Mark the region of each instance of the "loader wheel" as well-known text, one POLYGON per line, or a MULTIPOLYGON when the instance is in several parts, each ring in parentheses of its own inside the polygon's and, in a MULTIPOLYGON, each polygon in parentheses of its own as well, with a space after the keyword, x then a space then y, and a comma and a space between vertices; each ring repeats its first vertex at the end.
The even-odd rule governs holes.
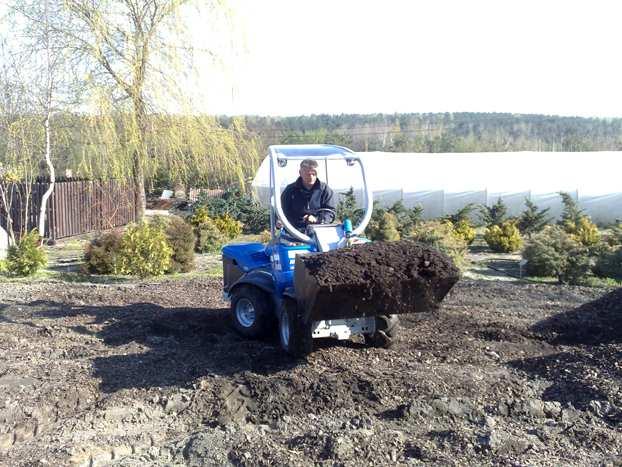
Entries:
POLYGON ((267 332, 269 328, 271 315, 271 304, 269 296, 263 291, 256 287, 248 285, 243 285, 233 291, 231 303, 231 315, 234 328, 241 334, 246 337, 253 338, 258 338, 264 336, 267 332))
POLYGON ((279 336, 281 345, 284 350, 292 356, 298 358, 306 356, 312 351, 312 337, 310 324, 305 323, 299 318, 297 302, 293 299, 285 297, 283 300, 281 309, 279 315, 279 336))
POLYGON ((380 315, 376 317, 376 331, 372 334, 365 334, 364 338, 367 345, 379 348, 391 348, 397 340, 399 331, 399 319, 397 315, 380 315))

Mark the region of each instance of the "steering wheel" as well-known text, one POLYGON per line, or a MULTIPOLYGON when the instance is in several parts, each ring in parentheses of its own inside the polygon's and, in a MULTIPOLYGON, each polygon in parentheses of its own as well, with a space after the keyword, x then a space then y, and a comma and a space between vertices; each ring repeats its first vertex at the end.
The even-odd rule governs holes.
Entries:
POLYGON ((319 214, 323 212, 329 214, 327 222, 319 222, 321 223, 330 224, 334 222, 336 218, 336 212, 334 209, 326 208, 321 208, 316 210, 313 214, 315 216, 319 218, 319 214))

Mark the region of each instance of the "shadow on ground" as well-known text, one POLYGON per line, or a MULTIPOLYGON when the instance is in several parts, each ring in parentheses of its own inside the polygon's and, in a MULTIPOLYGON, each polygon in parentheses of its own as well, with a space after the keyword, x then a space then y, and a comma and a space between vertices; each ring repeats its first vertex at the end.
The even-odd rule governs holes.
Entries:
POLYGON ((58 302, 37 301, 29 303, 29 306, 45 309, 36 316, 48 318, 75 318, 76 324, 69 328, 77 333, 90 335, 99 339, 108 347, 113 355, 96 357, 92 360, 94 376, 101 379, 101 390, 110 393, 126 388, 141 388, 179 386, 187 386, 200 377, 208 375, 231 375, 247 371, 262 374, 268 374, 295 367, 301 363, 285 355, 280 348, 274 335, 260 341, 248 340, 238 336, 231 328, 228 321, 229 309, 166 308, 150 303, 137 303, 125 306, 92 306, 70 307, 58 302))
MULTIPOLYGON (((598 299, 539 322, 531 329, 552 345, 572 346, 565 351, 543 356, 511 361, 508 365, 534 376, 546 379, 552 382, 542 396, 543 400, 557 401, 563 404, 571 404, 576 408, 585 410, 597 401, 620 403, 618 391, 622 381, 622 366, 615 364, 622 360, 622 293, 622 289, 618 289, 598 299)), ((621 415, 619 410, 612 414, 616 421, 621 415)))

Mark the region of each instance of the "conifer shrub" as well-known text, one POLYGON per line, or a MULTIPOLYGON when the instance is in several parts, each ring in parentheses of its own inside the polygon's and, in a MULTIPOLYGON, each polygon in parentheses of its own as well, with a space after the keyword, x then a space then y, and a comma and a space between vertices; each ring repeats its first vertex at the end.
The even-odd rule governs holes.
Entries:
POLYGON ((548 214, 550 208, 538 209, 537 205, 527 198, 525 200, 526 208, 519 217, 517 226, 522 235, 527 235, 529 236, 535 233, 542 231, 546 225, 550 223, 552 219, 548 214))
POLYGON ((522 238, 515 221, 506 221, 499 225, 492 225, 487 228, 484 237, 485 241, 492 250, 496 252, 510 253, 519 250, 522 246, 522 238))
POLYGON ((571 234, 576 240, 586 247, 593 248, 597 246, 600 241, 600 233, 597 226, 588 217, 582 209, 580 209, 577 203, 568 193, 560 192, 564 208, 559 223, 567 233, 571 234))
POLYGON ((564 225, 564 229, 583 245, 587 247, 596 247, 600 241, 601 236, 597 226, 586 216, 579 219, 576 224, 570 221, 566 221, 564 225))
POLYGON ((452 224, 448 222, 436 221, 426 221, 418 224, 412 232, 410 238, 418 242, 423 243, 437 249, 451 258, 457 267, 462 268, 466 265, 467 244, 462 236, 456 234, 452 224))
POLYGON ((412 230, 421 220, 423 209, 420 205, 413 208, 407 208, 401 200, 396 202, 386 211, 395 216, 397 223, 397 229, 401 237, 407 237, 412 230))
POLYGON ((208 208, 205 206, 201 206, 196 208, 191 216, 189 216, 188 220, 190 224, 196 227, 212 219, 210 216, 208 208))
POLYGON ((615 247, 604 248, 598 253, 593 270, 594 274, 600 277, 612 278, 622 280, 622 246, 615 247))
POLYGON ((397 201, 388 209, 380 207, 377 202, 374 202, 374 206, 371 218, 366 230, 366 235, 373 240, 397 240, 408 237, 416 225, 420 222, 423 210, 420 206, 411 209, 405 207, 401 201, 397 201), (398 236, 396 239, 393 230, 393 226, 397 230, 398 236))
POLYGON ((497 202, 491 206, 486 206, 484 205, 480 206, 480 216, 481 220, 485 225, 489 227, 495 225, 500 226, 507 218, 507 207, 501 198, 498 198, 497 202))
POLYGON ((261 232, 260 235, 259 241, 262 243, 266 244, 270 242, 272 238, 270 230, 265 230, 261 232))
POLYGON ((188 272, 194 269, 195 260, 194 255, 196 240, 192 226, 186 222, 181 218, 177 216, 170 216, 164 230, 168 243, 172 249, 171 262, 167 272, 188 272))
POLYGON ((521 256, 527 261, 527 274, 533 276, 550 276, 555 277, 562 283, 576 284, 582 282, 586 277, 590 269, 591 263, 589 250, 572 236, 559 226, 547 226, 540 232, 533 235, 528 241, 521 256))
POLYGON ((242 223, 236 220, 228 214, 224 214, 223 216, 217 217, 214 221, 219 229, 224 235, 227 239, 231 240, 237 237, 241 234, 242 230, 242 223))
POLYGON ((231 188, 226 190, 221 197, 212 197, 200 196, 196 204, 195 214, 197 209, 204 209, 207 215, 213 219, 224 216, 226 214, 243 224, 242 228, 244 233, 257 234, 269 227, 269 210, 263 207, 249 194, 244 193, 238 188, 231 188))
POLYGON ((472 225, 468 219, 463 219, 452 225, 454 229, 455 234, 459 236, 464 240, 467 245, 471 245, 476 237, 476 233, 475 229, 472 225))
POLYGON ((165 233, 160 225, 154 225, 145 222, 138 224, 132 225, 127 228, 121 239, 118 253, 116 258, 114 272, 120 274, 137 276, 142 278, 161 275, 168 271, 171 265, 173 250, 169 244, 165 233))
POLYGON ((207 217, 202 219, 202 223, 196 225, 194 229, 196 238, 195 251, 202 253, 218 252, 226 242, 227 238, 223 232, 219 228, 215 220, 209 217, 207 217))
POLYGON ((40 243, 40 238, 37 230, 35 229, 25 235, 14 245, 9 246, 7 253, 6 266, 8 274, 12 276, 23 277, 31 276, 47 264, 47 256, 40 243))
POLYGON ((607 245, 613 247, 618 246, 622 246, 622 224, 619 224, 612 227, 611 232, 607 235, 606 240, 607 245))
POLYGON ((94 274, 112 274, 115 270, 116 258, 121 244, 122 232, 117 230, 101 233, 87 244, 84 253, 84 266, 85 271, 94 274))
POLYGON ((398 221, 396 216, 392 213, 383 210, 381 214, 377 218, 373 224, 370 223, 367 230, 369 238, 376 241, 395 241, 400 239, 400 234, 398 228, 398 221))
POLYGON ((351 220, 353 226, 357 226, 363 218, 364 210, 358 207, 355 199, 353 187, 352 186, 349 190, 343 193, 338 193, 341 198, 336 207, 336 219, 342 221, 347 218, 351 220))

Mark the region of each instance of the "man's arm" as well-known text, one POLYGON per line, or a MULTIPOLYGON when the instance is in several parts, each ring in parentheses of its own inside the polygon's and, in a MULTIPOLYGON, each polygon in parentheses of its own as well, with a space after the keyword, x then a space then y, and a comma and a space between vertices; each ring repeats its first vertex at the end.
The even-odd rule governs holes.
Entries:
MULTIPOLYGON (((322 194, 321 204, 321 208, 330 209, 334 211, 335 207, 334 193, 332 189, 327 185, 326 185, 324 190, 322 194)), ((321 222, 327 222, 332 219, 332 215, 326 212, 320 212, 319 215, 321 222)))
MULTIPOLYGON (((283 213, 289 220, 290 218, 288 217, 290 210, 289 202, 291 197, 289 195, 290 188, 288 185, 281 194, 281 206, 283 213)), ((279 220, 277 214, 277 223, 276 227, 279 229, 282 228, 282 223, 280 219, 279 220)))

